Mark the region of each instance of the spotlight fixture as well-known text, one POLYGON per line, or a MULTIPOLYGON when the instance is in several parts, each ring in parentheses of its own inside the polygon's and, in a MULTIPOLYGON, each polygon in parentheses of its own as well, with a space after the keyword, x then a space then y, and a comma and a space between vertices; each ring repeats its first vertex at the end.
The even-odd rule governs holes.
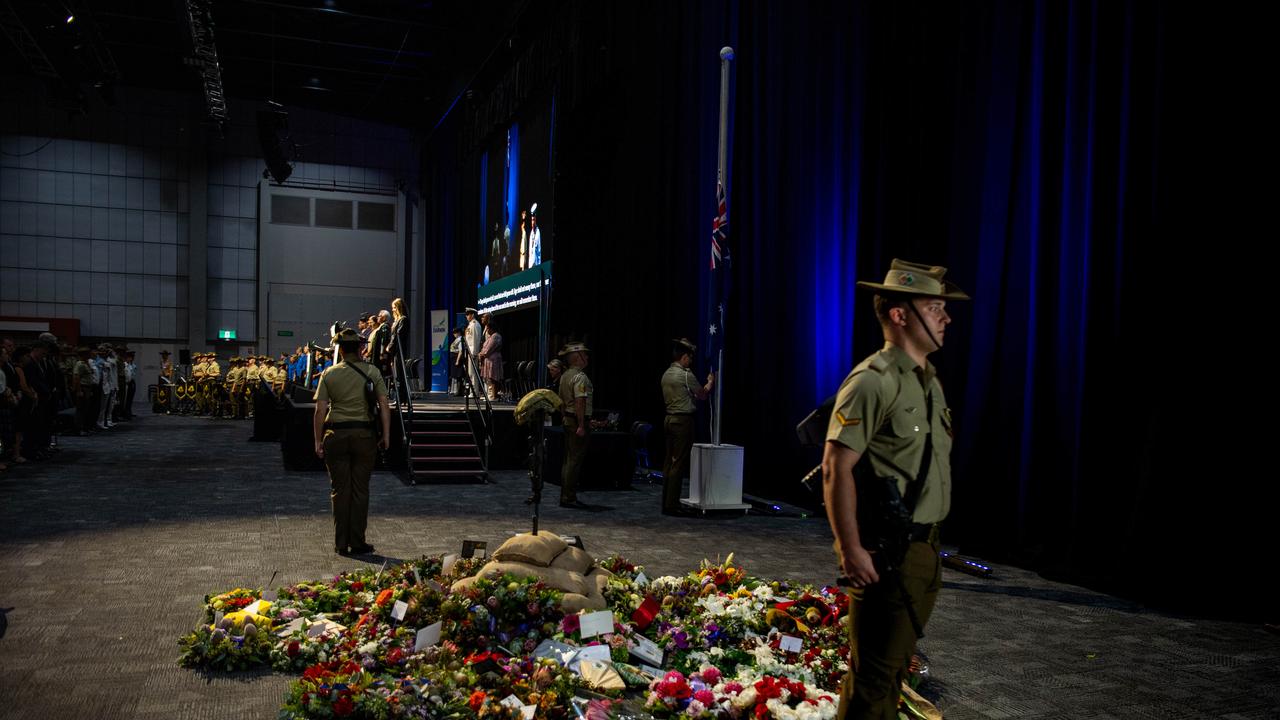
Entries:
POLYGON ((65 24, 70 24, 74 22, 75 18, 74 14, 69 14, 66 18, 65 22, 67 23, 65 24))

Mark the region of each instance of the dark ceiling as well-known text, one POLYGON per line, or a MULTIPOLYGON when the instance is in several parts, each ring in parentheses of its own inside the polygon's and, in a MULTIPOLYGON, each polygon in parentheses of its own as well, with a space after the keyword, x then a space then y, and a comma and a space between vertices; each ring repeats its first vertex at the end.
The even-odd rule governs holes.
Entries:
MULTIPOLYGON (((224 89, 227 97, 276 101, 287 107, 306 107, 429 131, 492 54, 505 49, 526 1, 487 0, 218 0, 208 3, 224 89)), ((112 84, 183 90, 202 95, 201 75, 191 64, 193 45, 186 0, 0 0, 0 24, 8 38, 0 41, 4 74, 27 74, 44 78, 64 105, 73 110, 80 96, 95 92, 111 102, 112 84)))

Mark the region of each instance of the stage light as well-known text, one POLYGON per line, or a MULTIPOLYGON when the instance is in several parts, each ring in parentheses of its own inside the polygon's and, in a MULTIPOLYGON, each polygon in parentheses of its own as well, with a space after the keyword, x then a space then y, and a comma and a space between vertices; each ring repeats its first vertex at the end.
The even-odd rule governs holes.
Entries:
POLYGON ((69 14, 66 19, 66 24, 70 24, 74 22, 75 18, 74 14, 69 14))

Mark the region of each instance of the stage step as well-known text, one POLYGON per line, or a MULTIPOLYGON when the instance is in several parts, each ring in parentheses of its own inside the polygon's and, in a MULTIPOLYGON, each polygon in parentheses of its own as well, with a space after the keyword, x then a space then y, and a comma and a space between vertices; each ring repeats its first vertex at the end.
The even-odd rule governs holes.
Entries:
POLYGON ((473 437, 473 433, 470 428, 464 425, 456 426, 433 427, 423 423, 413 423, 413 429, 409 431, 411 436, 467 437, 473 437))
POLYGON ((468 471, 456 469, 440 470, 419 470, 415 469, 412 474, 412 480, 413 484, 418 484, 418 482, 427 482, 450 479, 478 479, 483 481, 487 479, 487 472, 482 470, 472 471, 468 471))
POLYGON ((408 482, 415 484, 435 481, 456 480, 488 480, 486 463, 472 423, 474 408, 469 412, 465 406, 443 406, 438 402, 419 402, 419 396, 414 394, 411 413, 409 403, 398 409, 410 437, 405 453, 408 466, 408 482))

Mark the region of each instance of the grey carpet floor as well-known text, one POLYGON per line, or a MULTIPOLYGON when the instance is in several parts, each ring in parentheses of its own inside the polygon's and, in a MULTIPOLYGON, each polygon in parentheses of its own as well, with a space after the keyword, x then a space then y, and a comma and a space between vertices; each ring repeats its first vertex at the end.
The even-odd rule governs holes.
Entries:
MULTIPOLYGON (((105 434, 62 440, 64 449, 53 459, 0 474, 0 718, 273 718, 292 676, 267 672, 209 676, 177 667, 177 638, 198 622, 204 594, 236 587, 301 581, 331 575, 363 562, 333 555, 325 474, 284 471, 277 444, 246 442, 251 429, 243 422, 144 415, 105 434)), ((931 679, 927 691, 949 718, 1280 718, 1280 639, 1257 626, 1175 617, 1009 567, 999 567, 991 580, 946 571, 946 586, 921 647, 929 659, 931 679)), ((835 568, 825 519, 731 515, 702 519, 667 518, 659 513, 660 487, 638 483, 631 491, 583 492, 584 501, 606 508, 596 513, 544 507, 543 528, 581 536, 595 556, 618 552, 646 566, 649 575, 680 573, 732 551, 751 574, 816 583, 830 582, 835 568)), ((406 487, 392 474, 379 472, 373 477, 369 538, 388 561, 459 549, 464 539, 487 540, 492 548, 513 532, 528 531, 527 480, 520 472, 497 473, 492 483, 406 487)))

